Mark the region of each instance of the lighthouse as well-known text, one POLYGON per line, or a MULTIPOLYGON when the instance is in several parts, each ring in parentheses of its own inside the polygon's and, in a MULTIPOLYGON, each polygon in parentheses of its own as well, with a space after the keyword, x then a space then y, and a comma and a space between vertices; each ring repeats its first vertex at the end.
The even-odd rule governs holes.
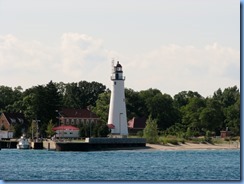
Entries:
POLYGON ((112 137, 127 137, 128 135, 128 131, 127 118, 125 100, 124 85, 125 77, 123 76, 123 72, 121 64, 120 65, 119 60, 115 66, 114 65, 112 61, 112 74, 111 78, 112 84, 110 101, 109 112, 108 122, 108 126, 111 130, 112 137))

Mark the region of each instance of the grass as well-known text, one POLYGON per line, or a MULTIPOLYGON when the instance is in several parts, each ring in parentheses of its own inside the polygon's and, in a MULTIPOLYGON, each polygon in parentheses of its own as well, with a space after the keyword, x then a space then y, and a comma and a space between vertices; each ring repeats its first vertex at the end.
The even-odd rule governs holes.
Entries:
POLYGON ((163 136, 160 136, 159 139, 159 143, 163 144, 164 145, 171 144, 175 145, 179 145, 180 143, 184 144, 185 143, 185 139, 176 137, 177 136, 165 136, 167 137, 163 136))

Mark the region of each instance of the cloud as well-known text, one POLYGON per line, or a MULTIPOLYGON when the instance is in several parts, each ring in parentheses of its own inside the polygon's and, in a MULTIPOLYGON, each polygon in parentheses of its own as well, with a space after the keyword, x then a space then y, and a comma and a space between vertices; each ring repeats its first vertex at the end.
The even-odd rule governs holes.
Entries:
POLYGON ((60 43, 54 44, 58 47, 50 47, 38 41, 21 40, 13 35, 8 35, 0 36, 0 75, 1 85, 14 86, 20 85, 24 88, 28 88, 34 85, 45 84, 51 80, 57 82, 61 81, 66 82, 77 82, 81 80, 94 81, 100 82, 110 88, 111 63, 112 58, 120 60, 126 77, 125 86, 136 90, 144 90, 150 88, 158 88, 164 93, 173 95, 184 90, 192 90, 197 91, 204 96, 212 95, 215 90, 235 85, 239 87, 240 77, 240 51, 235 49, 223 46, 217 43, 211 43, 203 47, 197 47, 190 45, 179 45, 175 44, 163 45, 159 48, 137 55, 123 55, 116 51, 105 48, 102 40, 85 34, 73 33, 64 33, 60 38, 60 43))
POLYGON ((105 62, 107 59, 106 52, 107 51, 102 48, 102 41, 94 38, 90 36, 84 34, 72 33, 66 33, 62 35, 61 40, 61 45, 60 49, 61 55, 61 64, 62 70, 65 74, 74 76, 75 77, 84 77, 91 72, 92 69, 101 63, 105 62))
POLYGON ((215 90, 235 85, 239 85, 240 77, 240 52, 231 48, 222 46, 217 43, 213 43, 201 48, 199 48, 192 46, 182 46, 174 44, 163 46, 162 47, 146 53, 140 56, 135 57, 132 62, 128 62, 127 65, 133 72, 128 74, 134 81, 130 85, 137 86, 138 89, 146 89, 150 87, 158 88, 163 92, 174 94, 184 90, 195 90, 199 92, 204 96, 212 95, 215 90), (142 80, 145 82, 138 82, 142 80))

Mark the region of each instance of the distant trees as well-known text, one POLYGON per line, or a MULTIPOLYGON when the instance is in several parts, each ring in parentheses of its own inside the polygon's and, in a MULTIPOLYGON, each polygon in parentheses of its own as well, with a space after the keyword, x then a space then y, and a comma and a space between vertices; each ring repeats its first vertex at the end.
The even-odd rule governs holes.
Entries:
POLYGON ((95 106, 97 100, 99 95, 105 91, 106 87, 100 83, 96 82, 92 82, 90 83, 85 81, 81 81, 77 83, 68 83, 65 87, 65 89, 63 99, 63 105, 67 107, 78 108, 85 108, 90 105, 93 106, 95 106))
MULTIPOLYGON (((153 122, 156 122, 159 133, 186 136, 195 136, 200 135, 204 136, 210 132, 211 134, 220 135, 220 131, 227 128, 235 135, 240 135, 240 93, 238 87, 234 86, 223 89, 219 89, 214 92, 212 96, 205 98, 201 96, 198 92, 190 91, 182 91, 172 97, 167 94, 163 94, 160 90, 151 88, 146 90, 138 91, 131 89, 125 89, 126 104, 127 110, 127 116, 128 120, 134 117, 150 117, 153 122)), ((101 121, 101 126, 95 125, 91 128, 95 136, 104 135, 109 132, 106 126, 108 117, 110 97, 110 91, 102 83, 82 81, 75 83, 53 83, 51 80, 48 84, 35 86, 24 91, 21 87, 13 88, 5 86, 0 86, 0 112, 6 111, 9 112, 20 112, 24 113, 26 118, 31 122, 36 119, 40 120, 39 129, 41 136, 48 136, 47 128, 51 126, 48 122, 52 121, 53 125, 58 123, 57 114, 56 110, 61 107, 74 108, 84 108, 91 106, 93 112, 99 116, 101 121)), ((87 134, 87 127, 80 127, 84 132, 82 133, 87 134)))
POLYGON ((75 108, 85 108, 89 105, 95 106, 95 104, 99 94, 104 92, 106 88, 105 86, 99 83, 95 82, 90 83, 85 81, 81 81, 78 83, 53 83, 51 80, 48 84, 35 86, 24 91, 19 87, 13 89, 9 87, 4 86, 0 86, 0 111, 15 112, 22 112, 25 116, 29 122, 29 127, 31 127, 31 122, 36 119, 40 120, 38 125, 40 136, 47 136, 47 129, 49 121, 52 121, 54 125, 58 123, 57 114, 56 110, 60 109, 60 107, 75 108))

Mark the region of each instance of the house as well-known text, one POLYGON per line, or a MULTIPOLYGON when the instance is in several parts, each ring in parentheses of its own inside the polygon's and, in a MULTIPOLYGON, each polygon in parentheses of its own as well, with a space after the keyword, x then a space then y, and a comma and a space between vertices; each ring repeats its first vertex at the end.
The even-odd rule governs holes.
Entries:
POLYGON ((0 116, 0 124, 1 138, 13 138, 13 135, 14 127, 16 127, 16 125, 20 125, 19 127, 21 128, 21 132, 23 132, 27 129, 28 123, 27 125, 27 120, 25 119, 24 114, 20 113, 14 113, 2 112, 0 116))
POLYGON ((60 125, 62 126, 54 127, 52 130, 56 132, 56 133, 55 137, 58 138, 78 138, 79 136, 79 128, 72 126, 68 125, 70 126, 60 125))
POLYGON ((139 131, 143 131, 143 130, 146 126, 146 122, 147 118, 145 117, 133 117, 132 119, 128 121, 128 128, 129 134, 135 134, 139 131))
POLYGON ((60 124, 64 125, 68 125, 77 126, 80 124, 82 124, 87 123, 87 124, 91 123, 95 123, 99 122, 99 117, 95 114, 89 110, 87 109, 79 109, 63 108, 59 112, 58 111, 59 115, 60 124))

